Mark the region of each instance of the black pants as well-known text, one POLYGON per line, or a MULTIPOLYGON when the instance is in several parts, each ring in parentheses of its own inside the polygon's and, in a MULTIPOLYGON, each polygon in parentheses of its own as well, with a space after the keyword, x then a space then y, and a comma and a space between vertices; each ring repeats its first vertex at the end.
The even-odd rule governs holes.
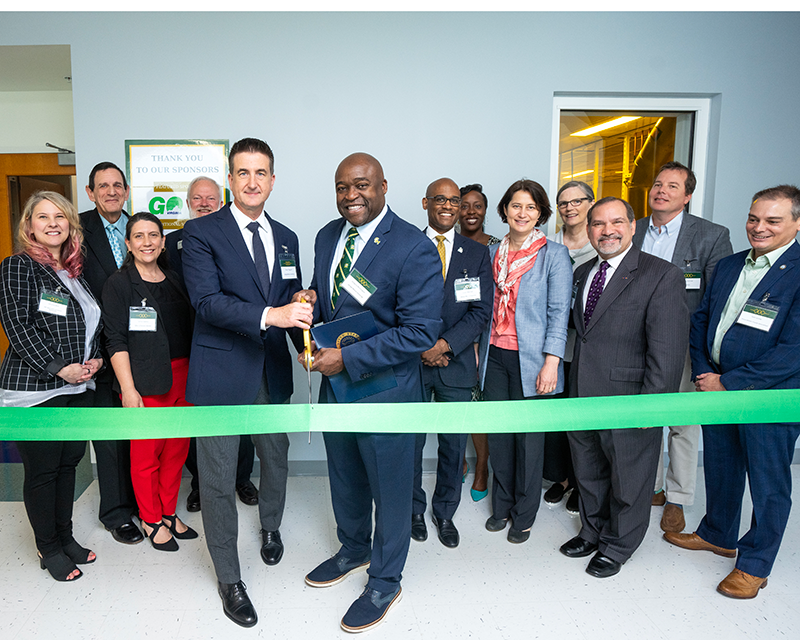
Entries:
MULTIPOLYGON (((554 482, 561 482, 567 478, 569 485, 575 487, 576 483, 567 432, 545 432, 544 459, 544 468, 543 475, 545 479, 554 482)), ((568 389, 570 362, 564 362, 564 392, 551 397, 569 398, 569 387, 568 389)))
MULTIPOLYGON (((544 433, 527 433, 493 434, 489 433, 488 437, 489 451, 493 468, 492 502, 493 516, 498 519, 511 518, 514 528, 521 530, 529 529, 535 520, 541 500, 543 465, 544 433)), ((490 346, 484 385, 484 400, 489 401, 534 399, 525 397, 522 386, 518 352, 490 346)))
MULTIPOLYGON (((29 520, 33 529, 37 548, 43 556, 49 556, 59 552, 63 545, 72 541, 72 521, 76 468, 86 450, 86 441, 19 441, 16 445, 22 459, 24 470, 23 499, 29 520)), ((37 407, 90 407, 93 403, 93 391, 77 395, 61 395, 42 403, 37 407)))

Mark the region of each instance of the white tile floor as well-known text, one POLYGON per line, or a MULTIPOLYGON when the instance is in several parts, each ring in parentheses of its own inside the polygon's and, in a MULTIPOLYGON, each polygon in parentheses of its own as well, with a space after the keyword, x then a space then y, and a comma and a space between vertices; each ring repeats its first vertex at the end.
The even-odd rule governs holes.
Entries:
MULTIPOLYGON (((441 546, 429 521, 430 538, 424 543, 412 542, 403 582, 404 599, 371 635, 387 639, 494 639, 569 638, 599 640, 606 638, 726 640, 796 638, 800 632, 799 513, 792 514, 777 565, 766 589, 753 601, 733 601, 715 593, 715 584, 731 570, 734 561, 706 553, 681 551, 662 541, 658 525, 661 509, 653 508, 650 528, 644 543, 618 576, 601 581, 584 574, 586 560, 571 560, 559 554, 556 548, 579 530, 579 519, 571 518, 562 507, 541 509, 530 540, 523 545, 509 545, 503 533, 488 533, 482 525, 489 514, 488 500, 473 504, 466 483, 462 505, 455 518, 463 539, 456 551, 441 546)), ((338 621, 365 584, 361 575, 330 589, 312 589, 303 584, 303 575, 338 549, 326 477, 291 477, 282 532, 287 550, 280 565, 268 568, 260 561, 257 509, 239 504, 242 574, 261 620, 254 629, 241 629, 223 617, 205 540, 182 541, 179 553, 155 552, 147 542, 131 547, 116 543, 96 520, 98 497, 95 482, 75 505, 76 538, 98 554, 97 562, 84 568, 85 576, 74 584, 56 582, 38 568, 32 536, 21 502, 0 504, 0 638, 120 639, 164 638, 180 640, 248 637, 291 639, 344 637, 338 621)), ((703 515, 704 494, 701 469, 698 504, 686 511, 690 531, 703 515)), ((182 487, 179 515, 202 533, 201 514, 184 514, 186 486, 182 487)), ((795 494, 800 487, 800 468, 794 467, 795 494)), ((426 490, 430 490, 434 476, 425 475, 426 490)))

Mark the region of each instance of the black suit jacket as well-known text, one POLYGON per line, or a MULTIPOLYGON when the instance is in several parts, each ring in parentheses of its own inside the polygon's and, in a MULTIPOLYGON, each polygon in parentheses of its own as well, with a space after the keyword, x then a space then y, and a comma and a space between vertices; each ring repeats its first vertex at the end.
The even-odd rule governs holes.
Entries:
POLYGON ((175 273, 183 284, 182 250, 183 228, 173 231, 165 236, 165 246, 169 261, 169 267, 175 273))
MULTIPOLYGON (((168 392, 172 386, 172 373, 168 337, 159 304, 133 264, 116 272, 109 277, 103 289, 103 316, 107 350, 110 357, 123 350, 129 353, 131 370, 135 386, 140 395, 160 395, 168 392), (157 314, 156 332, 128 331, 130 307, 140 306, 143 299, 147 299, 147 306, 153 307, 157 314)), ((187 303, 193 323, 194 313, 184 287, 175 273, 166 269, 165 276, 178 290, 187 303)))
MULTIPOLYGON (((488 247, 455 233, 454 237, 453 248, 444 285, 444 294, 442 310, 442 326, 438 337, 445 339, 450 346, 453 354, 447 367, 438 368, 442 380, 447 386, 466 388, 474 386, 477 382, 477 364, 473 345, 485 329, 491 316, 493 290, 491 264, 488 247), (455 295, 455 279, 480 277, 480 300, 469 302, 457 302, 455 295)), ((425 367, 426 371, 433 368, 425 367)))
MULTIPOLYGON (((105 231, 103 218, 96 208, 79 214, 84 237, 83 249, 84 257, 83 276, 88 283, 95 298, 100 300, 102 296, 103 286, 110 275, 117 271, 116 263, 105 231)), ((123 211, 122 215, 128 218, 128 214, 123 211)))

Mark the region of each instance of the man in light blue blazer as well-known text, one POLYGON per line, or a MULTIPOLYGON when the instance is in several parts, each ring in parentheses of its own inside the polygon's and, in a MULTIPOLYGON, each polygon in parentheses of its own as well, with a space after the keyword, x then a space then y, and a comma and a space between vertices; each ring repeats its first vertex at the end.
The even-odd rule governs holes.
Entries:
MULTIPOLYGON (((436 250, 422 232, 397 216, 384 202, 388 186, 380 162, 366 153, 356 153, 342 160, 335 175, 337 206, 341 217, 325 226, 317 235, 311 292, 317 318, 327 323, 368 310, 373 316, 378 334, 347 346, 314 350, 313 370, 323 374, 319 402, 338 402, 328 377, 345 372, 352 384, 392 370, 396 385, 358 400, 369 403, 422 402, 423 394, 421 353, 433 347, 440 333, 442 292, 441 264, 436 250)), ((328 587, 339 583, 349 575, 369 568, 367 587, 345 614, 340 624, 345 631, 358 632, 375 627, 401 598, 400 581, 410 542, 414 446, 414 434, 348 433, 324 433, 333 507, 341 549, 304 578, 309 587, 328 587), (373 502, 375 507, 375 531, 372 527, 373 502)))
MULTIPOLYGON (((755 193, 745 226, 751 249, 720 260, 700 306, 692 317, 691 342, 692 373, 698 391, 800 389, 800 247, 795 239, 800 227, 800 190, 793 186, 783 185, 755 193)), ((706 550, 725 557, 736 558, 735 569, 717 586, 717 592, 735 599, 753 599, 766 585, 778 552, 791 509, 792 464, 800 424, 792 423, 703 425, 706 514, 694 534, 665 532, 666 541, 689 550, 706 550), (739 539, 743 495, 747 478, 754 508, 748 532, 739 539)))
MULTIPOLYGON (((444 284, 441 332, 435 346, 421 354, 426 401, 432 397, 438 402, 467 402, 471 400, 472 389, 477 382, 477 368, 474 344, 487 325, 491 311, 491 266, 487 247, 455 233, 454 226, 459 216, 461 199, 459 187, 450 178, 441 178, 428 185, 422 204, 428 215, 428 225, 424 231, 439 253, 444 284)), ((459 543, 459 533, 452 519, 460 503, 462 483, 462 465, 468 434, 438 434, 438 462, 435 489, 431 500, 433 520, 439 539, 446 547, 455 548, 459 543)), ((411 538, 418 541, 428 539, 424 515, 427 505, 425 492, 422 488, 422 456, 427 434, 416 435, 414 474, 414 493, 411 538)))
MULTIPOLYGON (((732 253, 728 228, 689 214, 684 210, 691 200, 696 184, 696 177, 690 169, 677 162, 669 162, 660 168, 648 196, 652 215, 638 221, 633 240, 635 246, 645 252, 669 261, 684 272, 686 301, 691 315, 697 307, 718 261, 732 253)), ((683 508, 694 503, 698 457, 699 425, 669 426, 668 441, 669 463, 665 479, 662 448, 655 481, 654 505, 665 505, 661 520, 661 530, 679 532, 685 528, 683 508)), ((694 391, 687 352, 686 363, 681 383, 681 391, 694 391)))

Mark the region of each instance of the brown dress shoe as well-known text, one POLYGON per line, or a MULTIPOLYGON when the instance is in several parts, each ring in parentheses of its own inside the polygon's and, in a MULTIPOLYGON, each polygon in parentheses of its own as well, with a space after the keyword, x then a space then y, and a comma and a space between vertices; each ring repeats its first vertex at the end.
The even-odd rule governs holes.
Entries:
POLYGON ((663 538, 668 542, 679 547, 690 550, 705 550, 710 551, 717 555, 730 558, 736 557, 736 550, 722 548, 707 542, 701 538, 695 533, 683 533, 665 532, 663 538))
POLYGON ((679 533, 683 531, 685 527, 685 522, 683 509, 679 506, 674 504, 669 503, 665 505, 660 525, 661 529, 665 532, 670 532, 679 533))
POLYGON ((750 599, 755 598, 758 594, 759 590, 764 588, 767 584, 767 578, 762 578, 750 575, 738 569, 734 569, 728 576, 721 581, 717 588, 718 592, 730 598, 743 599, 750 599))
POLYGON ((664 490, 654 493, 651 502, 651 506, 664 506, 666 502, 666 496, 664 490))

